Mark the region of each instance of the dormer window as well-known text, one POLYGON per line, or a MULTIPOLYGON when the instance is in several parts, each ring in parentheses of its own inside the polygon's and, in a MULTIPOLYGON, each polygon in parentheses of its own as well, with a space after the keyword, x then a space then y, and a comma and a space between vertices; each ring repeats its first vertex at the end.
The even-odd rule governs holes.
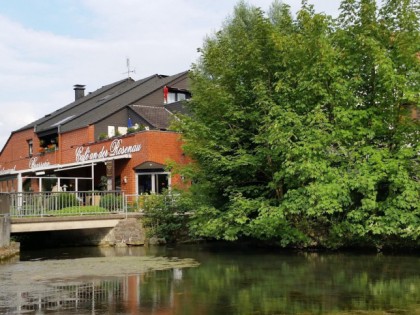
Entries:
POLYGON ((51 134, 39 138, 40 148, 40 152, 49 152, 56 151, 56 150, 58 147, 58 135, 56 134, 51 134))
POLYGON ((164 94, 165 104, 168 104, 184 100, 189 99, 191 96, 189 92, 185 90, 181 89, 179 89, 168 87, 164 87, 168 89, 164 91, 164 94))
POLYGON ((170 92, 169 94, 168 92, 168 103, 171 103, 176 102, 177 94, 177 93, 170 92))

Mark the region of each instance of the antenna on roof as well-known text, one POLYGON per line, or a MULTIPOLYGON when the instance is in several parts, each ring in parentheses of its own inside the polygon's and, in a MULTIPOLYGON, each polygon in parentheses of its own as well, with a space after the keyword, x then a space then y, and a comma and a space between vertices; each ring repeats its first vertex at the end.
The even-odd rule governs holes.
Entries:
POLYGON ((127 71, 122 74, 127 74, 127 77, 130 78, 130 73, 135 73, 135 69, 131 70, 130 69, 130 60, 127 56, 126 61, 127 71))

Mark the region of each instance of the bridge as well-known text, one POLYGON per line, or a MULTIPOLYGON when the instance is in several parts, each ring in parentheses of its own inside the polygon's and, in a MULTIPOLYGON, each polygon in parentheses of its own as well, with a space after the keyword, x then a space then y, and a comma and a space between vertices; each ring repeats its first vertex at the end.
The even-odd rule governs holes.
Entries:
POLYGON ((119 191, 87 191, 85 192, 60 192, 26 193, 14 193, 10 194, 10 201, 11 233, 50 231, 82 229, 97 228, 111 228, 116 226, 120 220, 127 217, 127 203, 123 193, 119 191))
MULTIPOLYGON (((59 216, 23 218, 18 218, 12 217, 10 221, 10 233, 13 234, 33 232, 57 231, 64 230, 89 229, 106 228, 114 228, 121 220, 126 219, 129 215, 121 214, 107 214, 109 215, 100 214, 98 215, 70 216, 59 216)), ((130 218, 134 215, 130 214, 130 218)))
POLYGON ((0 194, 0 247, 8 246, 10 242, 10 235, 23 233, 74 230, 111 229, 115 228, 122 220, 132 218, 138 218, 143 215, 139 209, 139 196, 125 196, 123 192, 119 191, 108 191, 94 192, 90 191, 88 192, 9 193, 4 193, 0 194))

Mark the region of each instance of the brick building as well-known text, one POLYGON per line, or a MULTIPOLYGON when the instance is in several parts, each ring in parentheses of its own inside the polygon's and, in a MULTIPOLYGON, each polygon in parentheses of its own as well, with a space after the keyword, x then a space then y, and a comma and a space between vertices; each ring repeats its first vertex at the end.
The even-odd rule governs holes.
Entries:
POLYGON ((169 129, 171 120, 175 117, 174 113, 183 110, 182 102, 190 98, 188 87, 188 71, 171 76, 153 75, 137 81, 129 78, 104 86, 86 95, 84 85, 74 85, 75 101, 11 133, 9 138, 0 154, 0 192, 43 191, 66 190, 64 191, 119 190, 129 194, 158 193, 180 182, 180 178, 171 175, 166 166, 169 161, 184 163, 186 159, 181 150, 180 135, 169 129))

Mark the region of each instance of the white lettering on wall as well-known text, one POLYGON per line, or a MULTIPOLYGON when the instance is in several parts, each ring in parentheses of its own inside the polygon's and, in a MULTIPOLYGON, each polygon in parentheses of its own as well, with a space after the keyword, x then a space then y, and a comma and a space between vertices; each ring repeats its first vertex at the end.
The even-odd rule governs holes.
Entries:
POLYGON ((12 168, 6 169, 0 165, 0 175, 3 175, 8 174, 16 170, 16 165, 12 168))
POLYGON ((75 153, 76 155, 76 161, 79 162, 83 162, 91 160, 99 159, 108 157, 108 150, 106 150, 104 146, 99 152, 91 152, 89 147, 87 147, 85 151, 84 147, 80 147, 78 148, 77 148, 75 153))
POLYGON ((29 168, 32 169, 36 168, 45 167, 50 165, 50 162, 48 161, 38 163, 38 157, 34 157, 29 160, 29 168))
POLYGON ((139 144, 131 146, 122 146, 122 141, 121 139, 117 139, 113 141, 110 146, 110 156, 114 156, 127 154, 131 153, 138 152, 140 151, 142 146, 139 144))
POLYGON ((99 152, 91 152, 90 147, 85 148, 83 147, 79 147, 75 150, 76 160, 78 162, 83 162, 92 160, 101 159, 109 157, 121 155, 138 152, 141 150, 142 146, 141 144, 138 144, 130 146, 122 146, 122 139, 114 139, 110 145, 109 150, 103 146, 99 152))

